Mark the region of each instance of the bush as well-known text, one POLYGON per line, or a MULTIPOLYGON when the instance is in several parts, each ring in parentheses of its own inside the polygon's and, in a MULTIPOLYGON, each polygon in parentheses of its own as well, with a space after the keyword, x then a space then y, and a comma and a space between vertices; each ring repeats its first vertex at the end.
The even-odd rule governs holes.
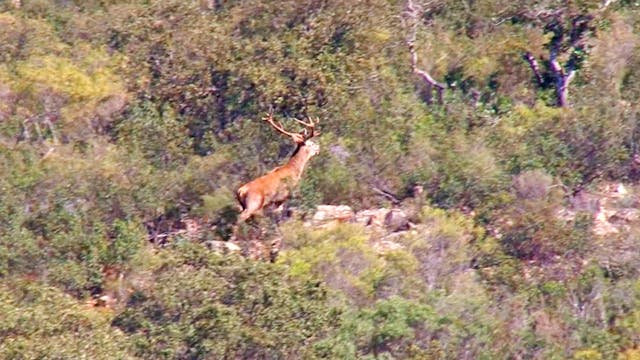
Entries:
POLYGON ((360 226, 344 224, 325 230, 309 231, 303 228, 298 223, 288 224, 283 241, 286 247, 281 254, 279 261, 288 265, 291 275, 303 279, 320 278, 331 288, 355 303, 362 304, 369 303, 374 297, 376 293, 376 287, 384 283, 384 279, 388 275, 385 268, 385 262, 370 248, 367 237, 360 226))
POLYGON ((174 357, 204 358, 214 357, 251 358, 303 356, 310 353, 310 345, 326 336, 339 324, 340 308, 328 303, 327 292, 322 283, 290 277, 281 266, 257 262, 244 261, 237 257, 223 258, 210 252, 203 246, 185 242, 164 254, 165 263, 155 275, 154 282, 147 287, 139 289, 132 295, 125 310, 114 319, 113 324, 129 335, 135 347, 135 355, 143 358, 174 357))
POLYGON ((128 353, 129 345, 127 338, 123 333, 109 326, 112 315, 109 311, 101 311, 80 303, 58 289, 31 281, 5 278, 0 287, 0 311, 3 315, 3 320, 0 326, 0 356, 4 359, 67 358, 91 357, 93 359, 130 359, 135 358, 128 353))

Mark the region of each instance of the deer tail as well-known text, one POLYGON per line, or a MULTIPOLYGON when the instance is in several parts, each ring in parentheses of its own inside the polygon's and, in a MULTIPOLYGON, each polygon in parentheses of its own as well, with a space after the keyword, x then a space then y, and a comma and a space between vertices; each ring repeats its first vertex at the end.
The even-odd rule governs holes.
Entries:
POLYGON ((246 209, 246 196, 248 191, 248 187, 245 185, 238 189, 236 193, 236 197, 241 206, 243 211, 246 209))

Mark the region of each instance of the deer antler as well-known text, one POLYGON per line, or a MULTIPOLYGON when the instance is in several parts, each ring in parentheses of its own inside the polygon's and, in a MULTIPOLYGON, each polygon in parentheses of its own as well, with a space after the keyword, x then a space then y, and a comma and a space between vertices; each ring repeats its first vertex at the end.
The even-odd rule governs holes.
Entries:
POLYGON ((308 122, 303 121, 296 118, 293 118, 295 121, 305 126, 305 139, 309 139, 313 137, 314 137, 314 135, 315 125, 319 122, 319 118, 318 118, 314 121, 311 117, 307 117, 308 122), (306 129, 310 129, 310 134, 306 135, 306 129))
POLYGON ((292 138, 297 143, 297 148, 287 163, 252 181, 241 186, 236 192, 236 196, 242 208, 239 220, 244 221, 268 205, 281 203, 290 197, 292 188, 299 182, 307 162, 320 151, 320 147, 317 143, 307 140, 314 136, 315 126, 319 120, 308 117, 306 122, 294 119, 305 127, 302 133, 295 133, 287 131, 280 122, 274 120, 273 113, 269 112, 263 119, 279 132, 292 138))
POLYGON ((273 118, 273 114, 271 112, 266 114, 266 115, 263 119, 271 125, 275 129, 279 132, 283 134, 292 138, 297 144, 303 143, 314 136, 315 125, 319 122, 319 117, 314 121, 311 117, 307 117, 307 122, 294 118, 292 119, 301 124, 305 127, 304 134, 298 133, 293 133, 285 130, 283 126, 280 122, 276 122, 273 118), (309 129, 311 133, 307 134, 307 129, 309 129))
POLYGON ((283 134, 292 138, 294 142, 298 144, 306 142, 305 141, 305 137, 302 135, 298 133, 294 133, 286 131, 283 126, 278 122, 277 124, 273 118, 273 114, 270 112, 262 119, 266 121, 274 128, 279 132, 283 134))

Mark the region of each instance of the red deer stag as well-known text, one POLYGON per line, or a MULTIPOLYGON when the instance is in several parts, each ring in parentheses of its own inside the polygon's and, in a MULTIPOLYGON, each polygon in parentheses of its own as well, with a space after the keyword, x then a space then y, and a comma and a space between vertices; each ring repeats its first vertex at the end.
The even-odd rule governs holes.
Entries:
POLYGON ((310 140, 314 135, 314 130, 318 120, 314 122, 310 117, 307 122, 296 119, 293 119, 305 126, 305 130, 300 133, 292 133, 285 130, 281 123, 276 123, 271 113, 263 119, 279 132, 290 137, 296 143, 297 147, 293 154, 287 163, 274 169, 268 173, 256 179, 245 184, 238 189, 236 193, 236 197, 242 208, 239 220, 244 221, 268 205, 273 204, 278 206, 284 202, 290 195, 292 188, 297 185, 309 160, 319 152, 319 145, 310 140))

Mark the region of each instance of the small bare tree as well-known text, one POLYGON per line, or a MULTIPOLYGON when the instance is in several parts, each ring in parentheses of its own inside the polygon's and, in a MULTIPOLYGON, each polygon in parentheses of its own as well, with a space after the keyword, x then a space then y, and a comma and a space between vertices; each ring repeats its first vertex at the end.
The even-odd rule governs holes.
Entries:
POLYGON ((423 10, 421 6, 417 4, 412 0, 407 0, 407 1, 403 15, 403 21, 408 32, 406 40, 410 55, 411 67, 413 73, 423 80, 427 88, 428 97, 427 102, 431 102, 431 96, 434 90, 436 91, 438 101, 441 105, 443 102, 443 93, 446 88, 446 84, 437 81, 426 71, 418 67, 418 57, 415 44, 416 40, 417 30, 422 18, 421 14, 423 10))
POLYGON ((545 25, 545 31, 553 34, 548 47, 547 73, 543 72, 536 57, 530 52, 525 52, 524 57, 532 71, 537 84, 541 88, 547 86, 546 79, 550 78, 553 82, 551 86, 555 89, 557 106, 564 107, 569 106, 569 87, 577 72, 582 66, 588 51, 587 39, 593 29, 591 24, 596 17, 608 9, 617 0, 604 0, 599 9, 591 13, 571 11, 564 7, 556 9, 549 9, 534 11, 523 11, 519 16, 533 22, 537 22, 545 25))

